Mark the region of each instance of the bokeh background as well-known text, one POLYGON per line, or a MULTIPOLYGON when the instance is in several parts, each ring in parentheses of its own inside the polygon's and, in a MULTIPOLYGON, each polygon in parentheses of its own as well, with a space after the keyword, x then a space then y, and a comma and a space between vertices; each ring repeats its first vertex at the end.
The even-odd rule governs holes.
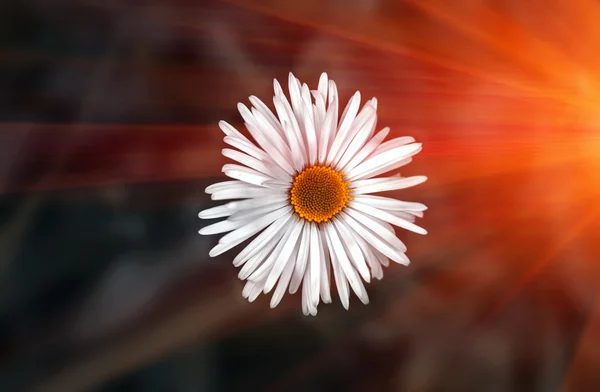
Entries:
POLYGON ((0 391, 490 391, 600 391, 600 203, 600 3, 595 0, 210 0, 52 0, 0 1, 0 391), (234 250, 212 260, 206 256, 219 237, 199 237, 197 211, 213 205, 203 188, 221 178, 223 136, 216 125, 221 118, 240 127, 236 104, 253 94, 270 103, 273 77, 285 82, 289 71, 312 86, 324 70, 337 82, 344 101, 358 88, 365 98, 379 97, 379 124, 392 127, 391 136, 413 135, 425 148, 402 173, 428 175, 428 183, 395 195, 430 206, 422 223, 430 233, 426 236, 397 232, 409 247, 410 267, 390 265, 383 280, 367 285, 372 304, 364 306, 355 298, 346 312, 335 297, 332 305, 321 305, 317 318, 302 316, 299 296, 287 296, 276 310, 269 309, 267 297, 250 304, 241 297, 242 285, 231 262, 234 250))

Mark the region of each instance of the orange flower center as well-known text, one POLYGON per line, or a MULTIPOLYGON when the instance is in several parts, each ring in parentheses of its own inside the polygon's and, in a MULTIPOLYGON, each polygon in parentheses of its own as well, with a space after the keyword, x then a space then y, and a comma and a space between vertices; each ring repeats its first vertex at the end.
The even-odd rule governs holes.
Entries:
POLYGON ((320 223, 329 221, 334 216, 342 210, 351 199, 349 186, 349 182, 344 181, 343 174, 329 167, 317 165, 305 169, 295 177, 290 190, 290 202, 299 216, 308 221, 320 223))

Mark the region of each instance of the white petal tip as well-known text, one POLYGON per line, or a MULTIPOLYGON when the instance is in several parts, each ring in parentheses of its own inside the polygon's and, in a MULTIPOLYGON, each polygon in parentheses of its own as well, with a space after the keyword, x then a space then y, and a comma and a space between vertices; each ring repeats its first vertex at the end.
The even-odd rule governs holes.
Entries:
POLYGON ((267 282, 265 284, 263 291, 264 294, 267 294, 273 289, 274 285, 276 282, 271 283, 268 279, 267 282))
POLYGON ((212 218, 210 212, 208 212, 205 210, 198 212, 198 218, 203 219, 215 219, 213 218, 212 218))
POLYGON ((280 292, 273 295, 270 302, 270 308, 273 309, 277 307, 281 302, 282 298, 283 300, 284 293, 283 293, 280 292))
POLYGON ((209 257, 215 257, 223 253, 223 247, 219 245, 218 245, 209 251, 209 257))

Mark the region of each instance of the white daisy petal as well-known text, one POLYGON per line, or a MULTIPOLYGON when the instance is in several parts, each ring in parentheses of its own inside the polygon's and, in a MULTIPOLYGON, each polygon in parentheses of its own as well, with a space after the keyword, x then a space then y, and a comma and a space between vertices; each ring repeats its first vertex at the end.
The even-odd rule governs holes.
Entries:
POLYGON ((220 121, 218 125, 225 134, 227 138, 228 137, 229 137, 243 141, 251 145, 254 145, 250 140, 234 127, 228 123, 224 121, 220 121))
POLYGON ((351 236, 359 247, 363 254, 365 259, 371 270, 371 276, 377 279, 381 279, 383 276, 383 270, 373 251, 371 247, 361 236, 356 234, 347 224, 344 220, 338 219, 339 225, 344 227, 348 230, 349 234, 347 235, 351 236))
POLYGON ((284 269, 292 254, 304 225, 304 222, 294 222, 289 237, 287 238, 282 250, 274 264, 265 282, 264 290, 265 294, 271 291, 284 269))
POLYGON ((309 165, 315 164, 317 157, 317 139, 316 132, 314 126, 314 121, 308 113, 313 111, 306 105, 304 105, 303 118, 306 135, 307 145, 308 147, 309 165))
POLYGON ((405 136, 401 137, 395 138, 383 143, 374 151, 373 156, 375 156, 379 154, 390 150, 399 147, 409 144, 414 143, 415 139, 413 137, 405 136))
MULTIPOLYGON (((393 235, 395 238, 395 231, 394 226, 393 226, 388 222, 373 216, 364 214, 361 216, 371 219, 375 222, 382 226, 383 226, 384 230, 387 230, 388 235, 393 235)), ((354 209, 352 209, 348 208, 348 211, 352 211, 356 213, 357 214, 361 214, 361 213, 354 209)), ((403 249, 407 249, 406 248, 402 242, 402 245, 403 249)))
POLYGON ((392 213, 399 213, 401 212, 412 215, 419 218, 423 218, 424 214, 424 212, 422 211, 416 211, 407 210, 403 211, 395 211, 397 212, 392 211, 392 213))
POLYGON ((283 192, 275 192, 271 189, 248 184, 243 187, 232 189, 227 189, 218 191, 212 194, 210 199, 214 200, 244 199, 250 198, 266 197, 281 193, 283 192))
POLYGON ((248 184, 240 181, 232 180, 234 181, 225 181, 213 184, 209 186, 205 189, 205 193, 210 194, 212 194, 221 190, 226 190, 230 189, 243 188, 248 186, 248 184))
POLYGON ((427 210, 427 208, 424 204, 420 203, 401 201, 393 198, 370 195, 361 195, 354 197, 354 201, 369 205, 378 208, 386 210, 397 211, 412 211, 419 212, 427 210))
POLYGON ((387 227, 386 228, 387 222, 379 222, 371 216, 360 212, 349 207, 346 211, 348 215, 367 226, 370 230, 395 249, 399 249, 401 252, 405 252, 407 249, 403 242, 398 238, 397 238, 393 229, 391 226, 387 227))
POLYGON ((297 134, 291 130, 287 130, 288 128, 288 122, 284 120, 283 123, 286 130, 286 136, 290 145, 291 149, 292 159, 294 168, 297 172, 301 172, 307 161, 304 155, 305 155, 301 143, 297 134))
POLYGON ((381 167, 372 169, 358 177, 356 180, 363 179, 369 179, 391 171, 395 170, 408 164, 412 162, 412 156, 407 158, 402 159, 386 164, 382 165, 381 167))
POLYGON ((322 247, 320 243, 320 236, 315 225, 311 225, 310 230, 309 262, 310 265, 311 275, 309 282, 310 286, 310 295, 311 303, 315 306, 318 304, 320 291, 320 278, 321 268, 320 263, 322 263, 321 252, 322 247))
POLYGON ((355 238, 356 236, 352 231, 348 229, 342 221, 336 220, 334 226, 336 230, 338 230, 340 237, 344 239, 343 243, 350 260, 352 261, 353 267, 357 269, 361 276, 367 283, 370 282, 370 275, 368 267, 362 251, 355 238))
POLYGON ((255 283, 251 281, 247 281, 247 282, 244 286, 243 290, 242 291, 242 296, 247 299, 252 291, 255 285, 255 283))
POLYGON ((330 251, 330 255, 331 263, 333 268, 334 278, 340 299, 342 304, 345 309, 349 309, 349 293, 348 282, 345 276, 337 259, 337 255, 332 246, 330 240, 329 236, 325 236, 330 251))
POLYGON ((370 230, 348 215, 342 218, 353 230, 370 244, 373 248, 378 249, 387 257, 401 264, 408 265, 410 260, 400 251, 390 246, 387 242, 383 241, 377 236, 370 231, 370 230))
POLYGON ((257 96, 249 96, 250 108, 240 103, 238 109, 251 138, 222 120, 218 125, 225 135, 224 142, 231 147, 222 150, 223 156, 235 162, 223 165, 222 172, 232 179, 207 186, 206 191, 213 200, 234 200, 199 212, 199 219, 222 219, 204 227, 198 232, 203 235, 222 234, 216 246, 210 250, 209 256, 214 257, 248 241, 233 259, 234 266, 240 267, 238 277, 246 281, 241 295, 251 303, 262 293, 273 291, 269 307, 276 308, 287 291, 293 295, 302 285, 301 306, 304 315, 317 315, 320 302, 331 303, 332 276, 335 282, 343 308, 349 309, 350 286, 364 305, 370 302, 364 282, 383 278, 383 267, 390 265, 390 259, 397 263, 409 265, 405 245, 397 236, 393 225, 422 234, 427 232, 413 223, 428 208, 421 203, 407 202, 370 194, 398 190, 419 184, 427 179, 423 176, 401 178, 399 174, 381 178, 382 174, 393 171, 411 162, 414 155, 423 148, 410 135, 383 142, 391 130, 385 128, 375 134, 378 101, 374 97, 360 108, 361 94, 357 92, 351 97, 338 119, 340 100, 336 84, 325 72, 320 76, 317 89, 313 90, 290 73, 288 77, 289 97, 285 94, 278 81, 274 80, 273 111, 257 96))
POLYGON ((241 169, 232 169, 224 170, 225 175, 231 178, 237 179, 248 183, 260 186, 272 179, 272 177, 266 176, 259 173, 251 169, 247 168, 241 169))
POLYGON ((281 96, 285 97, 285 95, 281 86, 281 85, 277 79, 274 79, 273 82, 273 86, 275 95, 277 96, 281 96))
MULTIPOLYGON (((361 236, 357 235, 353 235, 353 237, 363 253, 371 271, 371 275, 375 278, 379 280, 383 279, 383 270, 379 261, 377 257, 373 251, 371 246, 369 246, 361 236)), ((346 225, 345 221, 341 221, 342 225, 346 225)), ((348 226, 348 230, 351 230, 348 226)))
POLYGON ((231 178, 233 178, 241 181, 260 186, 265 182, 275 180, 274 178, 266 174, 260 172, 249 167, 235 164, 224 164, 221 171, 231 178))
MULTIPOLYGON (((350 261, 351 257, 346 248, 345 243, 340 240, 339 243, 343 247, 336 249, 336 256, 338 257, 338 261, 346 278, 350 284, 350 286, 356 295, 364 305, 369 304, 369 297, 364 285, 359 277, 354 264, 350 261)), ((332 243, 335 247, 336 242, 335 237, 337 234, 334 229, 331 229, 329 233, 332 237, 332 243)), ((324 233, 328 234, 327 231, 324 233)))
POLYGON ((398 217, 408 222, 413 223, 416 221, 416 216, 402 211, 391 211, 390 213, 393 215, 398 217))
POLYGON ((310 266, 308 266, 305 274, 303 278, 302 297, 302 310, 304 315, 310 315, 313 313, 312 306, 310 299, 310 284, 307 282, 310 278, 310 269, 309 271, 310 266))
POLYGON ((283 193, 271 192, 273 193, 265 197, 235 201, 225 204, 231 207, 229 208, 236 210, 236 211, 260 207, 267 204, 277 203, 288 199, 287 195, 283 193))
POLYGON ((365 180, 361 180, 353 182, 352 185, 354 189, 354 195, 363 195, 369 193, 385 192, 408 188, 421 184, 428 180, 426 176, 414 176, 412 177, 388 177, 365 180))
POLYGON ((302 115, 301 117, 302 107, 301 86, 299 80, 295 78, 293 74, 289 72, 288 81, 288 85, 292 107, 295 116, 299 124, 302 124, 302 115))
POLYGON ((238 149, 243 152, 263 162, 268 162, 274 166, 279 166, 274 164, 269 157, 264 151, 257 147, 252 143, 230 136, 226 136, 223 140, 227 144, 238 149))
POLYGON ((364 204, 353 201, 350 207, 364 213, 386 221, 396 226, 412 231, 416 233, 425 235, 427 232, 426 230, 399 217, 383 210, 364 204))
MULTIPOLYGON (((306 154, 306 150, 299 123, 287 98, 283 95, 277 95, 274 99, 274 104, 283 124, 285 121, 290 126, 289 130, 293 131, 293 134, 286 134, 289 143, 293 139, 298 145, 303 155, 304 162, 306 162, 308 158, 306 154)), ((289 148, 293 148, 292 143, 289 148)))
POLYGON ((303 278, 302 288, 302 292, 303 302, 306 302, 306 307, 309 314, 313 315, 313 308, 317 308, 313 301, 314 295, 312 291, 314 287, 311 285, 312 275, 312 271, 310 261, 307 265, 306 271, 303 278))
POLYGON ((344 168, 355 157, 357 153, 371 137, 376 124, 377 118, 373 109, 373 116, 367 121, 357 131, 349 143, 347 148, 344 153, 340 159, 336 164, 340 168, 344 168))
MULTIPOLYGON (((333 115, 334 120, 333 129, 336 130, 338 126, 339 100, 337 88, 336 84, 333 80, 329 80, 328 103, 328 110, 332 109, 333 115)), ((336 131, 330 133, 330 138, 327 145, 331 146, 336 135, 336 131)))
POLYGON ((255 238, 234 258, 233 263, 234 266, 238 267, 242 265, 262 249, 264 248, 268 241, 270 241, 275 234, 280 232, 282 228, 291 218, 291 214, 285 214, 273 222, 255 238))
MULTIPOLYGON (((357 287, 353 289, 355 293, 361 302, 365 305, 369 304, 370 301, 365 287, 363 282, 362 281, 358 276, 357 272, 355 269, 351 269, 347 271, 349 272, 348 273, 352 274, 352 281, 356 280, 357 284, 357 287)), ((347 277, 348 279, 348 275, 346 275, 347 277)))
POLYGON ((214 247, 209 253, 209 257, 215 257, 238 245, 260 231, 285 214, 289 214, 289 210, 286 207, 272 212, 241 227, 236 230, 232 231, 224 236, 219 240, 219 244, 214 247))
POLYGON ((334 99, 333 105, 330 106, 326 113, 320 135, 319 144, 318 148, 319 152, 318 160, 321 162, 325 162, 327 158, 327 154, 329 150, 330 144, 332 137, 331 135, 335 135, 336 120, 337 106, 337 101, 338 100, 334 99))
POLYGON ((277 130, 281 136, 282 133, 281 125, 278 120, 273 113, 260 99, 255 96, 250 96, 249 99, 252 104, 265 118, 269 122, 270 126, 277 130))
POLYGON ((324 231, 319 231, 320 242, 321 246, 320 251, 321 262, 320 283, 320 292, 321 298, 324 303, 332 303, 330 291, 331 265, 330 256, 324 231))
POLYGON ((261 216, 265 214, 279 209, 287 206, 287 201, 282 201, 274 203, 270 203, 266 205, 250 209, 241 210, 236 212, 231 215, 228 219, 232 221, 245 220, 251 218, 256 218, 257 216, 261 216))
POLYGON ((226 204, 204 210, 199 213, 199 218, 204 219, 213 219, 219 217, 229 216, 248 209, 260 208, 269 204, 276 204, 287 200, 287 195, 274 195, 263 198, 253 199, 247 199, 242 201, 230 202, 226 204))
POLYGON ((303 228, 301 239, 300 237, 300 247, 298 253, 293 276, 291 281, 289 290, 290 294, 294 294, 296 292, 300 285, 305 272, 308 260, 310 240, 310 229, 308 225, 303 228))
POLYGON ((199 231, 199 234, 204 235, 209 235, 227 232, 234 230, 246 224, 248 220, 236 221, 224 220, 226 221, 221 221, 207 226, 203 228, 199 231))
POLYGON ((326 102, 326 98, 318 91, 314 91, 313 89, 312 94, 315 100, 314 108, 315 120, 315 130, 321 130, 325 117, 327 110, 325 100, 326 102))
POLYGON ((311 97, 310 90, 307 84, 303 83, 301 89, 301 95, 304 106, 303 110, 311 119, 314 118, 314 113, 312 110, 312 102, 311 97))
POLYGON ((290 162, 291 154, 289 150, 282 152, 259 130, 256 126, 250 123, 245 123, 246 127, 255 139, 260 146, 270 155, 277 164, 289 174, 293 174, 293 169, 290 162))
POLYGON ((331 164, 337 166, 340 159, 346 152, 349 146, 359 132, 365 131, 368 135, 376 123, 377 118, 375 108, 372 106, 371 101, 368 101, 352 123, 341 142, 337 152, 331 161, 331 164))
MULTIPOLYGON (((266 260, 248 277, 249 280, 260 281, 266 280, 269 274, 273 268, 277 261, 281 255, 285 256, 285 249, 289 248, 287 246, 294 231, 297 226, 297 222, 289 221, 285 232, 277 245, 266 260)), ((292 244, 291 247, 292 247, 296 244, 292 244)))
MULTIPOLYGON (((227 174, 227 172, 232 172, 245 173, 253 175, 257 177, 264 177, 265 181, 269 181, 274 180, 278 178, 254 168, 252 166, 243 164, 244 165, 239 165, 235 163, 227 163, 220 169, 223 173, 227 174)), ((255 159, 246 155, 245 159, 255 159)), ((238 151, 230 150, 236 153, 238 151)), ((281 177, 280 180, 286 177, 281 177)), ((239 180, 239 177, 234 179, 239 180)), ((260 184, 254 184, 257 185, 262 185, 260 184)), ((239 181, 244 181, 243 179, 239 181)))
POLYGON ((251 111, 242 103, 238 103, 237 107, 240 114, 246 123, 252 124, 253 125, 257 125, 253 115, 251 111))
POLYGON ((377 259, 382 266, 388 267, 390 264, 388 257, 387 257, 382 253, 375 248, 370 248, 371 250, 375 255, 377 259))
POLYGON ((259 296, 262 291, 262 288, 263 282, 255 282, 254 286, 251 289, 249 294, 248 299, 249 302, 253 302, 259 296))
POLYGON ((348 178, 351 180, 360 179, 361 176, 364 175, 370 171, 384 165, 388 165, 392 162, 397 162, 408 157, 421 149, 421 143, 414 143, 411 144, 395 148, 367 159, 352 170, 348 172, 348 178))
POLYGON ((323 72, 320 76, 318 84, 318 90, 325 100, 327 100, 328 82, 328 77, 327 73, 323 72))
POLYGON ((328 244, 333 251, 339 264, 341 267, 350 285, 357 294, 364 290, 364 287, 360 281, 356 272, 350 261, 342 243, 333 225, 327 225, 325 228, 325 232, 329 240, 328 244), (360 289, 362 285, 363 290, 360 289))
POLYGON ((219 243, 228 244, 232 242, 239 243, 240 239, 242 238, 246 239, 255 234, 259 231, 262 230, 276 220, 285 215, 290 213, 289 207, 286 207, 278 209, 264 215, 259 218, 252 219, 244 226, 237 230, 223 236, 219 241, 219 243))
MULTIPOLYGON (((279 246, 280 243, 285 242, 286 233, 288 233, 292 223, 291 221, 287 221, 282 227, 281 231, 275 233, 266 241, 265 245, 254 254, 243 266, 240 270, 238 276, 241 279, 248 279, 250 275, 254 273, 260 265, 264 265, 267 261, 272 262, 273 258, 272 257, 275 252, 278 254, 281 249, 279 246)), ((249 280, 258 281, 262 280, 257 277, 249 280)))
POLYGON ((228 205, 230 204, 225 204, 204 210, 199 212, 198 217, 201 219, 213 219, 221 217, 226 217, 231 215, 235 211, 228 205))
POLYGON ((268 164, 271 162, 261 162, 260 160, 250 156, 241 152, 226 148, 222 150, 222 154, 227 157, 251 168, 265 175, 285 181, 289 179, 285 172, 276 165, 268 164))
POLYGON ((298 241, 295 246, 290 257, 285 266, 276 287, 270 303, 270 307, 275 308, 279 304, 288 288, 294 268, 295 262, 299 248, 300 242, 298 241))
POLYGON ((390 129, 388 126, 377 133, 369 142, 365 144, 353 158, 348 163, 345 167, 340 165, 341 170, 347 172, 355 167, 362 162, 377 148, 389 133, 390 129))
POLYGON ((285 156, 289 156, 289 146, 282 137, 283 131, 280 124, 278 124, 275 126, 271 125, 265 116, 259 111, 253 108, 252 112, 256 121, 256 126, 264 135, 267 140, 280 152, 285 156))
POLYGON ((344 111, 341 118, 339 127, 336 134, 332 145, 328 153, 327 160, 329 162, 333 161, 340 148, 343 141, 346 137, 348 131, 358 112, 359 107, 360 103, 360 92, 356 92, 352 98, 349 102, 344 111))
POLYGON ((280 116, 282 125, 286 139, 289 145, 294 167, 297 171, 301 170, 307 160, 304 152, 305 149, 300 130, 299 125, 286 100, 285 104, 280 97, 274 97, 273 101, 279 116, 280 116))

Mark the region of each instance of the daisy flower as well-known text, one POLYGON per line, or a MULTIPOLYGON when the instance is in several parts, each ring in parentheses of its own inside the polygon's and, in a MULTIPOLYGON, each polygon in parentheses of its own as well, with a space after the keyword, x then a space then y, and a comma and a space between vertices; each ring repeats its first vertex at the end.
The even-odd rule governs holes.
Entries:
POLYGON ((421 234, 426 234, 425 230, 413 223, 416 217, 422 217, 425 205, 371 194, 403 189, 426 181, 424 176, 402 177, 398 174, 379 177, 409 163, 422 147, 411 137, 401 137, 384 141, 390 130, 386 127, 375 134, 377 101, 374 97, 360 108, 361 93, 355 92, 338 120, 338 94, 335 82, 322 73, 317 90, 312 90, 289 73, 289 101, 278 82, 274 80, 274 114, 258 97, 250 96, 251 109, 240 103, 237 107, 254 142, 224 121, 218 123, 225 135, 224 140, 231 148, 221 150, 224 156, 236 162, 225 164, 221 170, 232 180, 211 185, 205 189, 213 200, 234 200, 222 205, 201 211, 198 216, 203 219, 228 218, 203 228, 198 232, 203 235, 226 233, 209 253, 211 257, 218 256, 256 235, 234 258, 233 264, 240 269, 239 278, 246 281, 242 296, 253 302, 259 294, 274 291, 270 304, 272 308, 278 305, 287 290, 292 294, 302 287, 302 310, 305 315, 316 315, 319 302, 330 303, 333 279, 343 307, 349 309, 350 288, 365 305, 369 300, 363 282, 383 278, 382 266, 388 266, 390 260, 403 265, 409 264, 404 243, 396 237, 393 225, 421 234))

